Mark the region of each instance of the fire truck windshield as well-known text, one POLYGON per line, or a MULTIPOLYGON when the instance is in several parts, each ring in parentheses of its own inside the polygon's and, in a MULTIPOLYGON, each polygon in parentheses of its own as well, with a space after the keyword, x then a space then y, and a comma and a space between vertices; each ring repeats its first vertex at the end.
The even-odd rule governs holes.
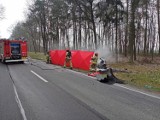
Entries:
POLYGON ((18 43, 11 43, 11 52, 13 55, 20 54, 20 44, 18 43))

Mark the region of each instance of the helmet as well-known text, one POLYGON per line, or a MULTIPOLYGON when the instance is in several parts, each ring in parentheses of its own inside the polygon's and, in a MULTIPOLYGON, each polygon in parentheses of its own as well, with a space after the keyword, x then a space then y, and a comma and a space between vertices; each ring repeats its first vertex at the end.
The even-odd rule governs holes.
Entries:
POLYGON ((71 49, 67 48, 66 47, 66 51, 69 51, 71 49))
POLYGON ((95 53, 95 56, 98 56, 98 53, 95 53))

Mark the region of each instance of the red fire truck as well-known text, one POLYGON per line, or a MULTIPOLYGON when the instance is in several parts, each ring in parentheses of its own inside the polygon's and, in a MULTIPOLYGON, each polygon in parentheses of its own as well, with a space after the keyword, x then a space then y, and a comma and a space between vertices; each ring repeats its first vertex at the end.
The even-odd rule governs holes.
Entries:
POLYGON ((0 59, 3 63, 12 62, 23 62, 27 60, 27 42, 23 40, 12 40, 4 39, 0 39, 0 59))

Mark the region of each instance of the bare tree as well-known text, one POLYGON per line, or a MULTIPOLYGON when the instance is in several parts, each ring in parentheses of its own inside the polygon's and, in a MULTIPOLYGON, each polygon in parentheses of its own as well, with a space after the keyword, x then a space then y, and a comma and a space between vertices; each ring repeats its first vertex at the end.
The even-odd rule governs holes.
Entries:
POLYGON ((130 60, 131 63, 135 60, 133 59, 134 57, 135 42, 135 14, 137 7, 139 3, 139 0, 131 0, 131 15, 130 16, 131 18, 129 32, 129 46, 130 60))
POLYGON ((160 54, 160 4, 159 0, 157 0, 157 15, 158 25, 158 29, 159 41, 159 56, 160 54))
POLYGON ((1 21, 4 17, 5 8, 0 4, 0 19, 1 21))

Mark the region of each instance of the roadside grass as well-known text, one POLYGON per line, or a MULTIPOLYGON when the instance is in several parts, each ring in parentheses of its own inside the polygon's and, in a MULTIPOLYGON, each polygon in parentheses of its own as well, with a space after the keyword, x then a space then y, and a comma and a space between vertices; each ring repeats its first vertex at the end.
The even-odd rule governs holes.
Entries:
POLYGON ((46 55, 43 54, 45 53, 36 52, 38 53, 33 52, 29 52, 28 54, 32 59, 43 60, 41 61, 46 61, 46 55))
POLYGON ((154 91, 160 92, 160 65, 152 64, 137 64, 121 63, 117 63, 113 64, 110 64, 110 67, 117 69, 122 69, 123 71, 123 69, 128 71, 130 72, 126 73, 121 72, 115 73, 115 76, 120 79, 124 80, 127 84, 133 85, 140 88, 144 88, 149 90, 154 91))

